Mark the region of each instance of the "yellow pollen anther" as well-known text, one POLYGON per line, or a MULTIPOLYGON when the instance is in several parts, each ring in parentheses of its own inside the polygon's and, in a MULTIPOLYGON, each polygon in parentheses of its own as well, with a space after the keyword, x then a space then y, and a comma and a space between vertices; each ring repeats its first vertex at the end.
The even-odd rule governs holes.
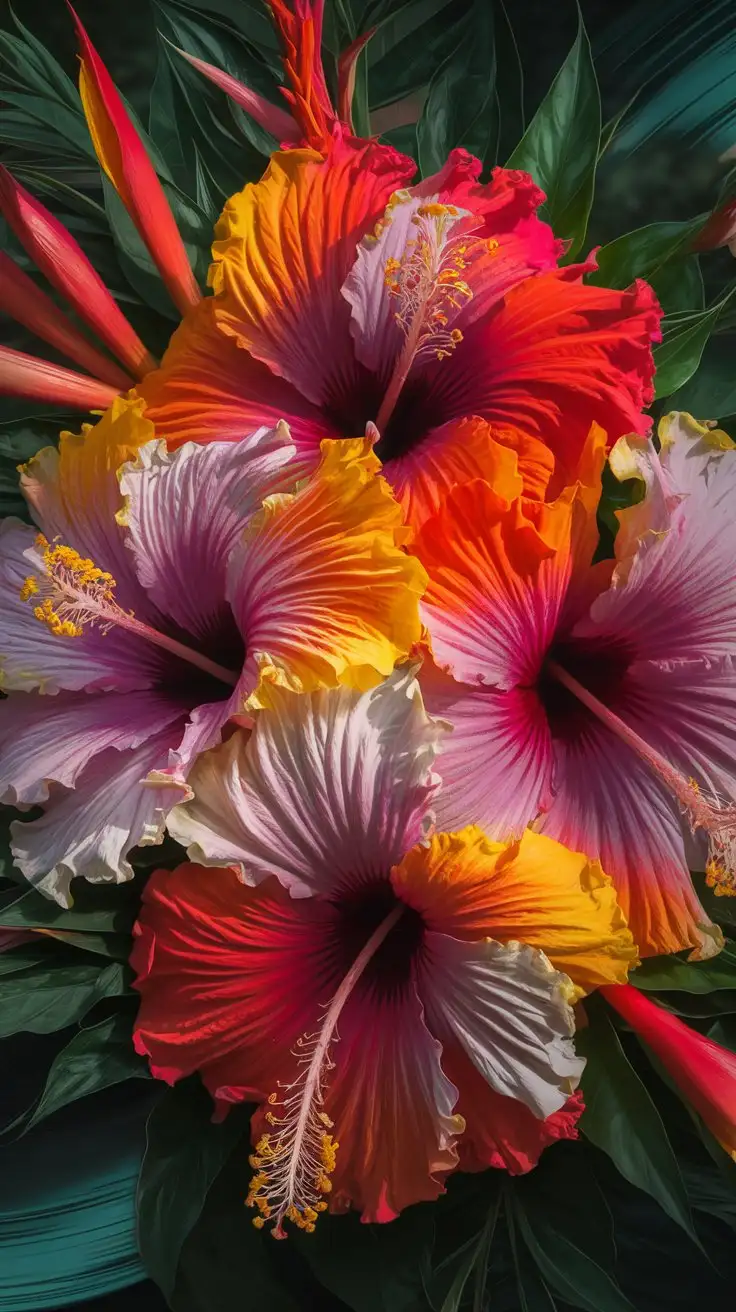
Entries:
POLYGON ((96 619, 101 608, 118 609, 114 600, 115 581, 110 573, 97 567, 91 559, 84 557, 74 549, 64 544, 50 544, 45 535, 39 533, 34 543, 41 555, 44 574, 27 576, 19 592, 22 601, 37 599, 33 612, 36 619, 45 624, 56 637, 82 637, 85 623, 96 619))
POLYGON ((705 872, 707 886, 712 889, 715 897, 736 897, 736 872, 730 870, 713 856, 707 860, 705 872))

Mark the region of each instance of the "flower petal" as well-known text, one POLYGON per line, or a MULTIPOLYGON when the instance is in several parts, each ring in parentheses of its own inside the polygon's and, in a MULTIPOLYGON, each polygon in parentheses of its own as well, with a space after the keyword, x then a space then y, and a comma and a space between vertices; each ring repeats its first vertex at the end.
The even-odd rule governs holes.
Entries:
POLYGON ((584 1069, 584 1061, 576 1057, 571 1039, 575 1023, 569 1002, 570 980, 552 967, 543 952, 515 941, 505 945, 488 939, 478 942, 465 942, 441 933, 426 931, 418 988, 425 1004, 429 1027, 442 1041, 456 1040, 493 1090, 522 1102, 534 1116, 543 1119, 562 1109, 584 1069))
POLYGON ((606 727, 591 719, 582 733, 556 743, 555 796, 541 823, 545 833, 601 862, 613 881, 620 903, 643 957, 691 948, 695 957, 710 957, 723 944, 720 932, 709 920, 696 895, 688 869, 681 816, 678 805, 651 769, 606 727))
POLYGON ((479 480, 452 489, 439 512, 426 521, 411 547, 427 569, 430 581, 421 609, 436 663, 467 684, 490 684, 501 688, 533 683, 554 634, 563 605, 571 567, 572 504, 568 499, 537 508, 536 523, 527 517, 525 505, 518 498, 509 504, 488 484, 479 480))
POLYGON ((119 752, 136 748, 183 716, 183 706, 159 693, 146 691, 82 695, 62 692, 52 698, 30 693, 21 693, 0 702, 0 802, 15 806, 44 802, 49 798, 49 783, 61 784, 68 789, 75 787, 78 777, 94 756, 114 746, 119 752))
POLYGON ((350 689, 323 691, 304 696, 274 688, 272 705, 257 716, 250 738, 241 731, 199 761, 189 779, 194 797, 171 813, 168 828, 198 862, 239 866, 247 882, 258 882, 273 872, 296 896, 315 891, 327 894, 339 880, 380 878, 427 830, 439 781, 431 769, 443 726, 426 717, 413 671, 405 666, 382 684, 362 694, 350 689))
POLYGON ((269 498, 260 514, 252 518, 242 544, 231 553, 228 595, 248 652, 246 668, 253 680, 248 710, 268 705, 269 688, 276 684, 304 692, 342 684, 365 689, 391 673, 396 662, 407 655, 420 636, 418 599, 424 589, 426 576, 419 562, 403 553, 398 543, 403 540, 400 510, 384 480, 376 476, 379 465, 368 439, 324 443, 321 465, 298 495, 269 498))
POLYGON ((459 1044, 447 1044, 443 1050, 443 1067, 459 1091, 457 1110, 465 1122, 465 1130, 458 1144, 460 1170, 479 1171, 492 1167, 506 1170, 515 1175, 528 1172, 536 1165, 543 1150, 556 1141, 579 1138, 577 1124, 584 1108, 581 1089, 576 1091, 559 1111, 544 1119, 539 1119, 518 1099, 501 1095, 491 1088, 459 1044))
MULTIPOLYGON (((659 457, 651 444, 636 451, 636 467, 647 482, 647 499, 624 514, 612 587, 593 602, 589 617, 578 624, 573 636, 604 638, 615 632, 619 641, 625 641, 635 658, 667 662, 736 655, 736 590, 733 573, 736 533, 733 510, 736 488, 736 449, 725 434, 712 433, 698 425, 677 424, 671 420, 662 427, 663 449, 659 457)), ((619 469, 623 456, 618 450, 619 469)))
POLYGON ((161 184, 143 143, 104 64, 75 12, 69 5, 82 49, 79 90, 92 141, 101 166, 118 193, 160 273, 172 299, 182 313, 200 300, 200 295, 179 230, 161 184))
POLYGON ((11 848, 16 862, 25 877, 41 891, 64 906, 71 905, 70 883, 77 875, 93 882, 123 882, 133 878, 134 872, 125 855, 136 845, 161 842, 163 831, 163 819, 170 802, 169 794, 141 784, 146 774, 165 761, 172 735, 171 728, 152 736, 136 749, 122 753, 113 747, 99 754, 78 777, 74 790, 51 798, 42 817, 28 824, 14 822, 11 826, 11 848))
POLYGON ((369 141, 358 145, 336 140, 325 157, 310 148, 274 153, 264 178, 230 199, 216 228, 211 277, 218 326, 315 404, 328 404, 354 374, 349 326, 350 310, 339 292, 355 256, 356 244, 383 211, 390 194, 413 172, 416 165, 390 148, 369 141))
POLYGON ((172 450, 185 441, 237 440, 261 426, 274 427, 282 418, 288 421, 297 448, 318 457, 321 439, 342 434, 291 385, 217 329, 214 298, 208 297, 186 316, 172 338, 158 370, 150 372, 137 390, 146 402, 146 416, 154 423, 156 435, 166 440, 172 450))
POLYGON ((309 145, 321 149, 327 149, 337 127, 337 119, 326 85, 321 53, 324 0, 298 0, 295 6, 287 0, 272 0, 270 7, 282 47, 284 68, 287 84, 282 90, 309 145))
POLYGON ((551 496, 574 478, 574 471, 593 421, 607 433, 610 446, 624 433, 646 431, 650 421, 641 411, 651 401, 653 369, 651 343, 659 339, 660 310, 652 290, 642 282, 623 292, 567 280, 564 269, 527 278, 511 289, 486 319, 473 325, 445 368, 434 370, 424 404, 445 415, 474 413, 496 424, 516 428, 549 444, 558 465, 551 496))
POLYGON ((535 688, 515 688, 504 691, 461 684, 441 672, 429 657, 425 659, 420 674, 420 684, 429 713, 451 722, 453 732, 442 739, 438 769, 443 780, 435 805, 438 829, 451 831, 476 822, 492 837, 504 839, 519 835, 547 803, 552 784, 553 758, 552 740, 546 715, 535 688))
POLYGON ((19 596, 24 583, 30 575, 43 573, 41 558, 35 547, 36 532, 27 525, 9 517, 0 524, 0 683, 5 690, 38 690, 53 694, 60 689, 119 690, 148 688, 158 672, 158 661, 148 645, 133 636, 119 631, 106 637, 93 630, 75 638, 56 636, 34 616, 33 606, 19 596))
POLYGON ((340 1019, 340 1040, 334 1051, 335 1068, 331 1073, 326 1105, 340 1143, 333 1178, 334 1210, 344 1210, 350 1205, 360 1208, 362 1222, 388 1222, 413 1203, 434 1199, 444 1192, 442 1180, 457 1164, 456 1139, 464 1128, 462 1118, 453 1114, 458 1091, 444 1073, 440 1062, 442 1047, 426 1026, 422 1006, 412 988, 380 1000, 365 994, 352 996, 340 1019))
POLYGON ((117 473, 125 462, 133 460, 141 446, 154 437, 152 423, 143 415, 144 405, 141 399, 114 399, 112 406, 95 425, 84 425, 81 434, 62 433, 58 453, 52 448, 45 448, 22 468, 21 487, 39 523, 49 540, 57 536, 115 576, 117 600, 127 609, 138 609, 143 594, 137 579, 132 554, 127 548, 116 517, 123 503, 117 473))
POLYGON ((239 1096, 265 1098, 277 1087, 277 1079, 294 1060, 290 1052, 299 1037, 318 1023, 321 1003, 331 996, 339 981, 325 975, 321 911, 317 900, 293 902, 274 878, 255 890, 242 885, 232 870, 213 871, 186 864, 173 871, 157 870, 145 886, 131 961, 142 1000, 133 1032, 136 1050, 149 1056, 154 1074, 171 1082, 198 1070, 214 1097, 220 1089, 239 1090, 239 1096))
POLYGON ((475 826, 454 834, 436 834, 426 850, 416 846, 392 872, 392 884, 397 895, 419 912, 428 928, 466 941, 489 937, 505 944, 519 941, 544 951, 555 967, 573 980, 568 990, 576 999, 604 984, 625 982, 628 969, 637 963, 636 947, 618 906, 613 885, 598 863, 543 836, 527 830, 519 841, 506 845, 492 842, 475 826))
POLYGON ((548 449, 534 439, 525 444, 526 449, 520 458, 510 446, 497 439, 487 422, 476 417, 450 422, 428 433, 419 447, 387 461, 387 475, 407 522, 414 528, 420 527, 427 518, 441 509, 448 491, 475 478, 482 478, 492 486, 496 495, 509 502, 519 495, 538 468, 542 469, 553 460, 548 449))
POLYGON ((135 461, 122 466, 118 481, 125 503, 116 520, 125 526, 127 543, 132 550, 139 581, 157 608, 203 642, 222 626, 223 610, 229 611, 225 597, 226 570, 231 549, 249 519, 269 494, 293 488, 300 472, 293 462, 294 450, 285 424, 271 430, 262 429, 238 442, 214 442, 205 446, 188 443, 169 456, 165 442, 151 441, 139 447, 135 461))
MULTIPOLYGON (((64 226, 34 197, 23 188, 6 169, 0 166, 0 208, 10 227, 34 263, 63 298, 67 300, 83 322, 93 329, 98 337, 135 377, 140 377, 155 366, 155 361, 118 307, 117 303, 76 241, 64 226)), ((95 404, 104 406, 110 403, 109 399, 95 404)))

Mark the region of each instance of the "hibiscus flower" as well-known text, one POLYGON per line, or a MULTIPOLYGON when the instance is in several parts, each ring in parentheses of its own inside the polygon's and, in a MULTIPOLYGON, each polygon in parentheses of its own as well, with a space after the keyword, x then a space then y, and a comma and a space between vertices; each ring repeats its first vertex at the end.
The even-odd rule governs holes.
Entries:
POLYGON ((405 667, 367 693, 344 689, 300 697, 279 688, 249 734, 242 729, 199 759, 190 779, 194 797, 171 813, 170 826, 196 863, 154 873, 145 888, 133 960, 142 1001, 135 1028, 136 1050, 149 1056, 154 1075, 171 1082, 198 1070, 223 1116, 233 1102, 255 1099, 253 1176, 247 1201, 280 1237, 286 1219, 310 1231, 328 1198, 335 1212, 356 1206, 366 1221, 387 1221, 412 1203, 437 1197, 450 1170, 496 1167, 525 1172, 553 1139, 573 1137, 582 1102, 573 1093, 584 1063, 574 1054, 572 1002, 604 983, 623 982, 637 952, 601 866, 543 836, 528 833, 510 846, 489 841, 477 827, 428 837, 441 782, 432 767, 445 726, 426 716, 412 670, 405 667))
POLYGON ((0 795, 5 803, 45 805, 41 819, 11 827, 14 858, 26 877, 65 904, 72 876, 118 881, 133 876, 125 855, 136 843, 160 841, 163 821, 197 753, 219 741, 225 722, 268 703, 271 687, 281 684, 299 691, 344 683, 364 688, 387 674, 419 637, 417 602, 425 581, 422 566, 402 551, 401 515, 366 439, 329 444, 312 479, 293 494, 300 467, 284 425, 235 442, 182 446, 173 456, 155 439, 141 401, 119 399, 100 423, 80 436, 63 434, 60 453, 47 448, 26 467, 21 483, 42 534, 17 520, 4 520, 0 533, 0 670, 7 697, 0 705, 0 795))
POLYGON ((438 805, 439 823, 450 828, 475 820, 496 838, 521 832, 528 823, 599 860, 612 878, 642 954, 667 953, 690 947, 696 957, 715 953, 723 939, 700 905, 689 872, 689 862, 706 863, 702 838, 710 840, 709 879, 726 892, 734 888, 736 708, 736 588, 733 569, 736 462, 732 440, 684 416, 670 415, 660 424, 661 454, 651 442, 622 440, 612 454, 612 467, 622 478, 637 475, 645 483, 644 501, 621 514, 615 561, 590 565, 598 537, 595 520, 605 439, 593 431, 578 484, 544 507, 521 498, 511 475, 494 487, 478 481, 453 490, 438 513, 426 522, 413 547, 431 577, 422 610, 433 655, 420 676, 428 708, 455 724, 440 763, 444 786, 438 805))
POLYGON ((82 99, 95 149, 184 317, 158 369, 68 232, 8 174, 0 175, 0 208, 41 271, 124 364, 125 373, 100 354, 10 260, 0 264, 0 305, 92 373, 93 378, 14 352, 0 352, 0 389, 70 406, 106 406, 135 379, 157 433, 172 449, 184 441, 226 440, 287 419, 298 454, 317 462, 321 440, 370 433, 408 519, 418 525, 451 485, 474 475, 493 478, 490 434, 517 452, 528 495, 555 497, 577 462, 592 419, 604 427, 611 445, 622 433, 648 431, 641 409, 652 399, 652 342, 659 339, 660 311, 651 289, 641 281, 625 292, 586 285, 583 277, 596 263, 559 267, 565 246, 535 214, 545 196, 525 173, 499 168, 481 184, 481 162, 457 149, 437 174, 410 188, 416 163, 387 145, 354 136, 349 121, 349 72, 358 46, 341 65, 340 119, 329 98, 320 57, 322 4, 279 2, 271 7, 282 42, 291 117, 208 65, 195 61, 287 145, 274 154, 263 178, 229 199, 216 229, 210 280, 214 295, 201 299, 160 183, 109 75, 79 21, 82 99))

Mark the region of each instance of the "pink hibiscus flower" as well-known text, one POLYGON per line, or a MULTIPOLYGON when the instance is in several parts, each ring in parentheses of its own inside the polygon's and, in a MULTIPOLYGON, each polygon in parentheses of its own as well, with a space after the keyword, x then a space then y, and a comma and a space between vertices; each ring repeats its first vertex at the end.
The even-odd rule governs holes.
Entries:
POLYGON ((153 1074, 171 1082, 198 1070, 223 1115, 234 1101, 257 1100, 250 1206, 282 1236, 285 1219, 310 1230, 329 1197, 333 1211, 357 1206, 365 1220, 388 1221, 406 1206, 442 1193, 444 1177, 457 1166, 527 1171, 550 1141, 574 1136, 582 1101, 573 1093, 583 1065, 573 1050, 573 1001, 602 984, 623 982, 637 954, 609 881, 597 864, 535 833, 509 845, 490 842, 478 828, 428 837, 441 783, 433 767, 444 725, 427 718, 412 670, 405 668, 366 693, 345 689, 300 696, 279 689, 249 734, 242 730, 200 759, 190 779, 193 797, 171 814, 171 829, 197 864, 154 873, 146 886, 133 957, 141 1003, 135 1029, 136 1048, 150 1057, 153 1074))
POLYGON ((613 452, 612 465, 622 478, 637 474, 645 483, 645 500, 621 514, 615 561, 590 565, 598 538, 595 520, 605 439, 593 431, 578 483, 547 507, 524 500, 512 468, 493 488, 479 481, 453 490, 441 511, 426 522, 413 547, 428 570, 430 583, 422 608, 433 655, 420 676, 428 708, 455 724, 439 764, 445 785, 437 806, 443 828, 475 821, 496 837, 517 833, 534 820, 538 829, 599 860, 612 877, 641 953, 667 953, 689 947, 697 957, 715 953, 723 939, 700 905, 688 869, 708 866, 710 880, 723 891, 733 891, 736 777, 736 579, 734 575, 736 457, 729 437, 673 414, 660 424, 661 454, 645 441, 623 441, 613 452))

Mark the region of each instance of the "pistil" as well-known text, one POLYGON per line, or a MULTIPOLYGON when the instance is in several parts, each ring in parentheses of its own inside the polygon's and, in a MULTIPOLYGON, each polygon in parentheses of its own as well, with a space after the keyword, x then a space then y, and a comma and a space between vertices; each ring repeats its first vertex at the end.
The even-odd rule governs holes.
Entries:
POLYGON ((718 896, 736 896, 736 803, 706 798, 696 780, 684 776, 670 762, 557 662, 550 661, 545 666, 546 672, 568 690, 622 741, 628 745, 662 781, 684 811, 692 830, 703 829, 709 836, 709 848, 706 869, 707 882, 718 896))
POLYGON ((261 1136, 250 1159, 254 1172, 245 1204, 258 1210, 252 1223, 259 1229, 270 1221, 274 1238, 285 1238, 284 1220, 309 1233, 313 1232, 318 1215, 328 1207, 324 1197, 333 1188, 329 1176, 334 1172, 339 1145, 330 1132, 335 1126, 323 1109, 325 1076, 333 1066, 330 1054, 340 1016, 355 986, 378 949, 404 913, 405 907, 398 903, 373 932, 357 956, 338 987, 318 1030, 299 1039, 294 1053, 299 1069, 295 1080, 269 1096, 266 1120, 274 1130, 261 1136))
POLYGON ((132 612, 123 611, 115 599, 116 581, 110 573, 97 567, 91 559, 84 558, 74 549, 62 544, 50 544, 43 534, 38 534, 35 547, 41 552, 44 573, 40 575, 31 574, 25 581, 20 591, 21 600, 33 603, 35 617, 47 626, 54 636, 65 638, 79 637, 92 627, 105 634, 113 627, 119 627, 163 649, 233 687, 238 681, 238 673, 228 669, 199 652, 138 620, 132 612))
POLYGON ((458 220, 467 217, 467 212, 439 202, 429 202, 418 208, 411 221, 416 229, 416 236, 408 241, 401 260, 392 256, 386 263, 384 279, 389 295, 396 303, 394 318, 404 334, 405 340, 396 362, 376 420, 378 431, 384 433, 413 364, 424 355, 433 354, 437 360, 443 360, 452 353, 463 339, 462 331, 450 326, 452 320, 474 295, 464 276, 471 249, 479 243, 468 244, 467 235, 451 238, 449 233, 458 220))

